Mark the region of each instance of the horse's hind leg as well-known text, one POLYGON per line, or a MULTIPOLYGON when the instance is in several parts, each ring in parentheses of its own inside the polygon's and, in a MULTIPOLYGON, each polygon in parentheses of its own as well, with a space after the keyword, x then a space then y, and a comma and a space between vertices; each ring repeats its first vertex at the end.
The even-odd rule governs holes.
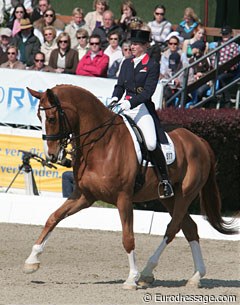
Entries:
POLYGON ((199 237, 197 231, 197 226, 196 224, 190 216, 191 215, 186 215, 182 223, 182 230, 185 236, 189 243, 191 250, 194 263, 194 273, 192 277, 188 280, 187 285, 188 286, 200 287, 200 279, 206 274, 206 270, 203 259, 199 242, 199 237))
POLYGON ((29 257, 26 259, 23 271, 26 273, 32 273, 38 270, 40 266, 39 256, 43 251, 48 238, 51 232, 56 226, 60 221, 69 216, 74 214, 79 211, 92 205, 92 201, 91 203, 87 201, 84 195, 81 195, 81 197, 77 199, 67 199, 60 208, 58 208, 55 212, 50 215, 45 225, 45 226, 36 242, 32 248, 32 251, 29 257))
MULTIPOLYGON (((145 267, 141 273, 140 282, 139 280, 140 285, 151 284, 154 280, 153 270, 158 264, 161 255, 168 244, 173 240, 175 236, 182 227, 182 223, 185 222, 184 218, 187 213, 187 210, 189 205, 188 203, 192 201, 185 198, 183 199, 181 195, 177 194, 174 203, 174 198, 169 199, 162 202, 167 209, 172 217, 172 219, 168 225, 166 232, 163 239, 161 243, 154 253, 149 259, 145 267)), ((197 231, 196 234, 197 236, 197 231)))

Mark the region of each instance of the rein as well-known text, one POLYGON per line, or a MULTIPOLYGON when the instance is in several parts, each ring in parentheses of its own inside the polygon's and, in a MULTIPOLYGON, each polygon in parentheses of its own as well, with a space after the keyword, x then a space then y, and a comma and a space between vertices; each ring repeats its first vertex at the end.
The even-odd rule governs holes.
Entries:
MULTIPOLYGON (((47 93, 48 97, 52 97, 53 102, 54 100, 54 105, 53 105, 49 107, 41 107, 40 105, 39 109, 45 111, 50 109, 57 108, 57 109, 59 116, 59 131, 58 133, 53 135, 49 135, 43 134, 42 137, 43 140, 54 141, 60 140, 60 146, 64 149, 66 148, 68 144, 75 140, 84 136, 88 136, 93 132, 101 128, 113 126, 112 125, 115 120, 117 116, 118 115, 115 115, 111 118, 102 124, 90 130, 78 135, 73 136, 73 132, 70 123, 66 114, 62 108, 59 100, 56 94, 55 94, 49 89, 47 89, 47 93)), ((87 143, 82 144, 80 147, 74 147, 74 151, 73 149, 72 152, 91 144, 97 141, 104 136, 108 129, 109 128, 105 128, 107 129, 98 137, 100 138, 94 139, 92 140, 87 143)))

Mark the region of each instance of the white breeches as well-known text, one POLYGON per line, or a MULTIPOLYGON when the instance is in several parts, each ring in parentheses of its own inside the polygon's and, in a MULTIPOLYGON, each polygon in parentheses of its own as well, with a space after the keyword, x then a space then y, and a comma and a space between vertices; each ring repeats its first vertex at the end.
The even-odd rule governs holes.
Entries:
POLYGON ((144 136, 148 150, 151 151, 155 150, 157 141, 155 126, 154 121, 147 108, 144 104, 140 104, 140 105, 134 108, 123 112, 130 116, 141 130, 144 136))

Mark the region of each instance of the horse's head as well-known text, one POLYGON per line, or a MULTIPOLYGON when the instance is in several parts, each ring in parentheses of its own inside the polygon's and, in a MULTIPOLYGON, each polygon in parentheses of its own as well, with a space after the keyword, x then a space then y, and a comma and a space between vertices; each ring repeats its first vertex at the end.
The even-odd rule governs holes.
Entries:
POLYGON ((65 113, 61 106, 60 102, 58 98, 51 89, 47 89, 46 92, 40 92, 27 88, 31 95, 39 99, 40 101, 38 109, 38 116, 41 122, 42 128, 42 136, 44 143, 44 152, 47 159, 52 162, 62 161, 66 154, 65 149, 70 139, 71 129, 69 122, 65 113))

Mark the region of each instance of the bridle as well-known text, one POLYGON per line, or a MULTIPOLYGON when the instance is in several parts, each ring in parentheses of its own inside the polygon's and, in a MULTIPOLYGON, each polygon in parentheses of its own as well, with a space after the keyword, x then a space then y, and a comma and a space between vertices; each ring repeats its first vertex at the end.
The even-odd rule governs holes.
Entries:
MULTIPOLYGON (((105 122, 101 125, 88 131, 78 135, 74 135, 69 121, 67 116, 65 112, 62 108, 59 100, 57 95, 53 93, 51 89, 47 89, 47 95, 50 100, 54 103, 52 106, 48 107, 43 107, 39 106, 39 110, 41 111, 45 111, 50 109, 57 108, 59 119, 59 132, 56 134, 51 135, 43 134, 42 133, 42 138, 43 140, 52 141, 60 140, 60 150, 58 158, 58 160, 61 160, 66 154, 66 149, 69 143, 78 138, 89 135, 100 128, 102 128, 106 127, 106 129, 99 138, 88 142, 83 144, 81 147, 93 144, 91 143, 95 142, 104 135, 108 128, 112 125, 115 120, 117 116, 118 115, 115 115, 110 119, 105 122)), ((80 148, 80 147, 75 147, 72 151, 72 152, 77 149, 80 148)))
POLYGON ((39 106, 39 110, 41 111, 45 111, 50 109, 57 108, 57 110, 59 118, 59 132, 56 134, 51 135, 43 134, 42 137, 43 140, 52 141, 60 140, 60 148, 65 149, 67 146, 72 140, 72 134, 73 134, 71 126, 67 116, 65 112, 62 108, 58 98, 50 89, 47 89, 47 95, 50 100, 54 103, 52 106, 48 107, 43 107, 39 106))

